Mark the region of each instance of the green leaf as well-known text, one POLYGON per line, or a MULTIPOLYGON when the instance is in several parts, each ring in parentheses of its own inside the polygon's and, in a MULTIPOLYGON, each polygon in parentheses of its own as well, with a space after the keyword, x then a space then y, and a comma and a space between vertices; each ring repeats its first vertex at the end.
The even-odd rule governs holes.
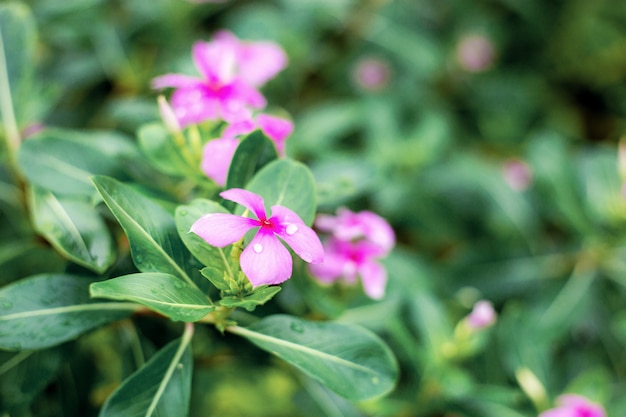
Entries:
POLYGON ((399 372, 395 358, 383 341, 370 331, 354 325, 328 322, 312 322, 285 315, 275 315, 266 318, 246 328, 234 326, 227 330, 244 337, 259 347, 284 359, 323 384, 336 393, 350 400, 363 400, 381 396, 387 393, 394 387, 399 372))
POLYGON ((92 179, 99 193, 124 230, 129 240, 132 258, 138 269, 143 272, 159 272, 171 274, 181 278, 191 285, 195 285, 186 273, 182 267, 188 254, 176 231, 176 227, 173 217, 162 207, 147 197, 114 179, 102 176, 98 176, 92 179))
POLYGON ((0 78, 0 106, 6 128, 8 128, 9 118, 15 118, 19 124, 23 122, 25 110, 33 99, 30 93, 33 89, 33 84, 35 72, 35 62, 37 34, 35 20, 29 8, 22 2, 10 2, 0 4, 0 39, 2 43, 4 55, 0 60, 4 61, 0 70, 3 74, 0 78), (4 84, 4 81, 8 82, 8 90, 4 84), (7 114, 15 112, 14 115, 7 114))
POLYGON ((189 322, 198 320, 214 309, 207 298, 197 287, 188 285, 175 276, 162 273, 136 273, 94 283, 90 287, 90 293, 92 297, 132 301, 143 305, 174 320, 185 321, 189 322))
POLYGON ((192 201, 190 205, 182 205, 177 208, 175 214, 175 221, 178 232, 183 242, 196 259, 204 265, 209 265, 217 263, 222 264, 221 256, 220 252, 225 250, 210 245, 197 235, 190 231, 192 224, 205 214, 212 213, 229 213, 226 209, 220 205, 210 200, 202 199, 197 199, 192 201))
POLYGON ((252 293, 239 296, 225 296, 220 301, 220 305, 227 307, 242 307, 249 311, 253 310, 258 306, 264 304, 276 295, 281 290, 281 286, 261 286, 255 288, 252 293))
POLYGON ((67 363, 69 350, 62 346, 38 351, 29 350, 18 352, 0 352, 0 399, 1 408, 4 412, 8 411, 10 415, 19 414, 18 409, 28 406, 39 393, 45 389, 56 375, 67 363))
POLYGON ((138 132, 138 138, 141 149, 148 159, 156 168, 165 173, 178 176, 195 176, 200 174, 200 159, 191 164, 182 153, 185 148, 184 137, 180 137, 183 146, 178 146, 175 142, 174 136, 165 129, 161 123, 151 123, 141 127, 138 132))
POLYGON ((192 361, 190 345, 193 327, 189 325, 182 338, 172 341, 153 356, 143 367, 126 379, 108 399, 101 410, 99 417, 135 417, 168 416, 187 416, 191 391, 192 361))
POLYGON ((243 139, 235 151, 229 170, 226 185, 226 189, 235 188, 243 188, 259 169, 278 157, 275 145, 260 130, 256 130, 243 139))
POLYGON ((127 317, 139 307, 135 304, 94 301, 89 299, 89 285, 92 281, 84 277, 61 274, 40 274, 0 288, 0 348, 14 350, 47 348, 74 339, 84 332, 101 325, 127 317))
POLYGON ((309 169, 299 162, 288 159, 280 159, 270 163, 257 173, 247 185, 247 189, 262 196, 267 207, 274 205, 281 205, 291 209, 299 215, 306 224, 311 225, 316 211, 316 198, 315 181, 309 169))
POLYGON ((54 248, 71 260, 96 272, 103 273, 115 260, 115 253, 112 239, 104 222, 93 206, 85 201, 66 198, 59 198, 50 192, 35 186, 32 190, 31 197, 31 209, 35 230, 46 238, 54 248))
POLYGON ((95 193, 90 177, 97 175, 120 176, 125 170, 126 157, 135 150, 126 137, 121 135, 109 132, 82 132, 58 129, 46 129, 23 143, 18 153, 18 163, 25 177, 34 184, 59 194, 91 196, 95 193))

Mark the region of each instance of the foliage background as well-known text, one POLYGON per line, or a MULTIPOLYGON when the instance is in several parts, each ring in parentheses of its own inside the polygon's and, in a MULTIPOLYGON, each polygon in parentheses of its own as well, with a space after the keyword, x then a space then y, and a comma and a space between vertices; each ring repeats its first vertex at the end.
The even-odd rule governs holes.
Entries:
MULTIPOLYGON (((243 39, 271 39, 283 45, 290 59, 288 68, 263 89, 268 101, 292 114, 296 127, 286 153, 310 166, 318 181, 320 210, 332 213, 338 206, 373 210, 388 219, 398 234, 398 248, 386 261, 390 278, 387 298, 378 304, 352 293, 318 287, 305 280, 286 284, 280 299, 264 308, 357 322, 381 334, 396 353, 402 369, 398 388, 384 399, 355 405, 340 400, 253 347, 237 345, 208 327, 198 331, 194 340, 195 364, 191 415, 250 416, 388 415, 399 416, 534 416, 562 392, 578 392, 606 405, 610 416, 626 415, 624 375, 626 371, 625 250, 626 202, 620 189, 625 176, 617 151, 624 128, 626 95, 626 5, 605 0, 518 1, 320 0, 231 1, 217 4, 174 0, 70 0, 28 0, 39 38, 32 44, 37 68, 25 68, 33 80, 21 87, 16 104, 19 126, 25 132, 39 124, 58 127, 117 130, 133 137, 143 123, 159 119, 151 78, 169 72, 192 72, 189 50, 195 39, 208 39, 218 29, 227 28, 243 39), (472 346, 453 329, 481 297, 495 302, 500 321, 472 346), (465 70, 456 56, 460 40, 471 34, 482 34, 494 43, 493 65, 479 73, 465 70), (372 92, 356 83, 353 72, 360 59, 374 57, 386 62, 390 75, 385 87, 372 92), (526 190, 512 189, 502 171, 511 159, 527 162, 533 181, 526 190), (530 371, 547 390, 547 398, 538 395, 526 371, 530 371)), ((181 332, 179 325, 144 317, 90 333, 72 344, 38 354, 16 375, 5 369, 0 384, 2 402, 16 407, 13 415, 96 415, 100 404, 122 379, 133 372, 138 349, 148 356, 181 332), (29 379, 30 392, 13 393, 14 382, 29 379)), ((3 285, 40 272, 82 271, 79 266, 69 265, 41 239, 23 237, 29 221, 18 209, 9 188, 2 192, 0 266, 3 285)), ((122 271, 131 262, 127 255, 114 267, 122 271)))

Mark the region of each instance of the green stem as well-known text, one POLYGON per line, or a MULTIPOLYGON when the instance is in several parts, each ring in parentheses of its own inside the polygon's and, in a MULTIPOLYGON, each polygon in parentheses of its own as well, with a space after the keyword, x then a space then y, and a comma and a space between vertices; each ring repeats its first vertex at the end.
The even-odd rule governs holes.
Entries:
POLYGON ((0 30, 0 110, 2 114, 2 119, 6 134, 7 149, 11 163, 17 174, 17 154, 21 141, 20 135, 15 116, 11 93, 9 78, 2 34, 0 30))

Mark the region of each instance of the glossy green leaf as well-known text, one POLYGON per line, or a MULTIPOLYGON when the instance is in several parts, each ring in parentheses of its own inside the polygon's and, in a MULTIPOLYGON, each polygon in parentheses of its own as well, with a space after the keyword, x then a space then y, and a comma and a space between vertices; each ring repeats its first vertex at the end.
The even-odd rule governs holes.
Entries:
POLYGON ((93 206, 85 201, 68 198, 61 198, 48 191, 38 187, 33 187, 31 195, 31 209, 35 230, 41 234, 61 253, 71 260, 96 272, 103 273, 115 260, 115 253, 111 236, 102 218, 93 206))
POLYGON ((114 303, 91 300, 89 296, 89 285, 92 281, 88 278, 63 274, 40 274, 0 288, 0 348, 14 350, 47 348, 75 338, 86 331, 107 323, 127 317, 139 307, 135 304, 127 303, 114 303))
POLYGON ((225 296, 220 300, 220 304, 226 307, 240 307, 250 311, 254 310, 257 306, 262 305, 269 301, 272 298, 281 290, 281 286, 261 286, 256 288, 250 293, 241 295, 225 296))
POLYGON ((313 221, 317 205, 316 200, 315 180, 309 169, 299 162, 288 159, 281 159, 272 162, 259 171, 247 185, 247 189, 262 196, 267 207, 275 205, 281 205, 291 209, 299 215, 306 224, 311 225, 313 221))
POLYGON ((170 274, 158 273, 136 273, 94 283, 90 287, 90 293, 92 297, 132 301, 143 305, 174 320, 187 321, 197 321, 214 309, 205 295, 195 286, 190 286, 179 278, 170 274))
POLYGON ((242 140, 234 153, 227 177, 226 189, 235 188, 244 188, 247 183, 259 169, 278 157, 275 145, 260 130, 256 130, 242 140))
POLYGON ((399 373, 396 361, 390 350, 378 336, 363 328, 353 325, 329 322, 312 322, 285 315, 273 315, 245 328, 231 326, 228 330, 245 338, 261 348, 281 357, 341 396, 353 400, 363 400, 387 394, 394 386, 399 373))
POLYGON ((108 399, 101 410, 99 417, 133 417, 184 416, 188 415, 192 373, 192 359, 190 345, 192 331, 187 330, 180 339, 172 341, 158 352, 140 369, 123 382, 108 399))
POLYGON ((178 232, 182 240, 185 245, 198 261, 205 265, 218 263, 222 265, 222 263, 220 251, 227 251, 227 249, 221 249, 210 245, 198 236, 190 231, 192 224, 205 214, 212 213, 229 213, 224 207, 210 200, 202 199, 197 199, 192 201, 189 205, 182 205, 177 208, 175 214, 175 221, 178 232))
POLYGON ((126 157, 135 150, 126 137, 119 134, 108 132, 85 132, 57 129, 47 129, 26 140, 20 148, 18 155, 18 163, 24 175, 31 183, 47 189, 58 194, 90 196, 94 194, 94 189, 89 177, 97 175, 119 176, 125 171, 126 157))
POLYGON ((143 272, 159 272, 171 274, 181 278, 191 285, 193 282, 186 273, 183 268, 188 253, 178 235, 173 217, 163 208, 149 198, 112 178, 101 176, 93 177, 93 182, 105 202, 124 230, 129 240, 132 258, 138 269, 143 272))

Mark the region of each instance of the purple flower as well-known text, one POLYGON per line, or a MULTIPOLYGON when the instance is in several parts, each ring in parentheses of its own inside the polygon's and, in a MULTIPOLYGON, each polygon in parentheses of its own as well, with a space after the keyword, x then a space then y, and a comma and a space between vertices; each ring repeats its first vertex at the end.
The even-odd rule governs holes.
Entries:
POLYGON ((315 225, 319 230, 331 233, 331 237, 326 241, 325 246, 326 255, 323 263, 309 266, 310 272, 322 282, 329 283, 342 279, 349 283, 355 283, 357 276, 360 276, 364 291, 370 298, 379 299, 384 296, 387 279, 386 270, 378 263, 378 259, 386 256, 395 244, 395 236, 392 228, 383 218, 370 211, 363 211, 356 213, 341 207, 337 212, 337 216, 327 215, 319 215, 315 225))
POLYGON ((284 206, 276 205, 271 207, 271 216, 267 216, 262 197, 249 191, 241 189, 230 189, 219 194, 225 199, 233 201, 247 208, 255 215, 256 219, 231 214, 217 213, 209 213, 198 220, 191 226, 191 231, 199 236, 212 246, 224 247, 240 240, 250 229, 257 229, 257 233, 243 251, 240 258, 241 269, 255 287, 264 284, 279 284, 290 278, 292 273, 292 259, 288 251, 278 238, 285 242, 302 260, 311 263, 321 263, 324 258, 324 250, 316 233, 302 221, 298 215, 284 206))
POLYGON ((493 63, 495 54, 494 48, 490 39, 480 34, 470 34, 462 38, 457 46, 456 55, 461 66, 468 72, 479 72, 487 70, 493 63))
POLYGON ((571 394, 567 394, 559 397, 557 400, 558 407, 545 411, 538 416, 541 417, 606 417, 606 414, 602 406, 591 402, 587 399, 579 395, 571 394))
POLYGON ((387 62, 381 59, 373 57, 360 59, 353 70, 353 77, 358 86, 366 90, 373 91, 382 90, 387 84, 389 80, 391 71, 387 62))
POLYGON ((494 324, 497 318, 497 316, 492 304, 488 301, 482 300, 475 303, 471 312, 466 319, 470 327, 476 330, 482 329, 490 326, 494 324))
POLYGON ((220 186, 224 186, 226 182, 229 169, 234 154, 240 142, 238 136, 250 133, 258 127, 273 141, 280 156, 285 156, 285 140, 290 135, 293 130, 293 123, 288 120, 265 114, 259 114, 256 118, 256 120, 248 119, 232 123, 225 128, 221 137, 210 141, 204 147, 201 167, 207 176, 220 186))
POLYGON ((504 178, 508 185, 515 191, 522 191, 528 188, 532 182, 532 172, 527 164, 520 160, 509 160, 504 165, 502 169, 504 178))
POLYGON ((237 121, 251 118, 251 109, 263 109, 266 105, 266 100, 257 89, 286 66, 287 60, 286 55, 278 45, 270 42, 255 42, 245 43, 240 41, 230 32, 222 31, 217 33, 211 42, 198 41, 194 44, 192 52, 193 61, 202 78, 179 74, 167 74, 153 79, 153 87, 159 89, 170 87, 176 88, 171 98, 171 104, 181 126, 197 123, 207 120, 222 119, 228 121, 237 121))

